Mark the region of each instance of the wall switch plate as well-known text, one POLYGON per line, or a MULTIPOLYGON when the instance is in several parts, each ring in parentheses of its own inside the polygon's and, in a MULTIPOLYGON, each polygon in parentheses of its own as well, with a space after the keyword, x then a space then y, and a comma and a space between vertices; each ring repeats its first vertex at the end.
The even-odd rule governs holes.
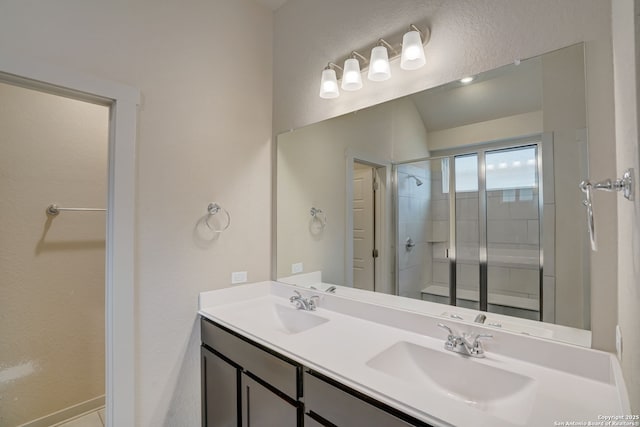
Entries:
POLYGON ((623 360, 622 359, 623 346, 621 329, 619 325, 616 325, 616 342, 615 340, 616 345, 616 349, 617 355, 619 360, 623 360))
POLYGON ((303 271, 303 263, 299 262, 301 263, 295 263, 291 265, 291 273, 293 274, 302 273, 303 271))
POLYGON ((245 271, 241 271, 239 272, 232 272, 231 279, 231 283, 234 284, 246 283, 247 281, 247 272, 245 271))

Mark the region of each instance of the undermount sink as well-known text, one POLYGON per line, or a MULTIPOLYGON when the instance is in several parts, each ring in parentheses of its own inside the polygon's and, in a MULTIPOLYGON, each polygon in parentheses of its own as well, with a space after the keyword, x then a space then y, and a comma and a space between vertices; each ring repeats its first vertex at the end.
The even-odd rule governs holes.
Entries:
POLYGON ((272 320, 275 321, 274 326, 282 332, 289 334, 296 334, 313 328, 327 322, 328 319, 311 313, 307 311, 299 310, 295 308, 286 306, 279 304, 275 304, 272 314, 273 315, 272 320))
POLYGON ((530 414, 535 397, 535 381, 529 377, 503 369, 491 366, 471 358, 442 350, 436 350, 407 342, 398 342, 375 356, 366 363, 369 367, 422 388, 442 394, 497 417, 518 424, 524 424, 530 414))
POLYGON ((299 310, 292 306, 288 306, 288 301, 285 302, 277 301, 273 298, 258 298, 239 304, 229 306, 223 308, 216 313, 223 319, 240 327, 248 331, 259 330, 263 332, 276 332, 282 334, 291 335, 303 332, 321 325, 329 321, 327 318, 309 311, 299 310))

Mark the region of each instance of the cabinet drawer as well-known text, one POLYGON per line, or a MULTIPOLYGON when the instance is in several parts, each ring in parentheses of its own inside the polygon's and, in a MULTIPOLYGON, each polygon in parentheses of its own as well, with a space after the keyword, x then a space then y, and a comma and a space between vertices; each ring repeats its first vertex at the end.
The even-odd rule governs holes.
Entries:
POLYGON ((294 400, 299 397, 299 374, 301 366, 285 360, 237 336, 206 319, 201 318, 201 334, 203 343, 243 368, 245 370, 260 378, 294 400))
POLYGON ((427 426, 418 420, 414 423, 407 422, 378 407, 359 398, 305 371, 303 379, 305 403, 305 411, 308 413, 312 412, 331 423, 339 427, 359 426, 376 427, 402 427, 418 425, 427 426))

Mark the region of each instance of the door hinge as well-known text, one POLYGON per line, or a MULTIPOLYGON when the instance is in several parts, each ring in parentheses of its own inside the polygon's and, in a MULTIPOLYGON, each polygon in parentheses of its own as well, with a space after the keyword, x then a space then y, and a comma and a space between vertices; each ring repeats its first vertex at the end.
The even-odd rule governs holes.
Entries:
POLYGON ((375 258, 379 257, 379 253, 378 249, 373 249, 372 253, 372 257, 375 258))
POLYGON ((379 181, 375 180, 373 182, 373 190, 374 192, 378 190, 379 186, 378 182, 379 181))

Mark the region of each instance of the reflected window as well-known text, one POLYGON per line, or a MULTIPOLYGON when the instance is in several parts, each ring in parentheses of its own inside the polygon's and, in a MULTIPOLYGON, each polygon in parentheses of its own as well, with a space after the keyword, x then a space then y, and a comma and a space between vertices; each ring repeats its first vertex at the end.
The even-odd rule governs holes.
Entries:
POLYGON ((529 146, 520 148, 489 152, 486 153, 486 185, 487 191, 495 190, 520 189, 532 189, 537 187, 537 175, 536 146, 529 146))
POLYGON ((455 158, 455 182, 456 192, 478 192, 478 156, 474 153, 473 155, 457 156, 455 158))
MULTIPOLYGON (((536 146, 525 146, 503 150, 487 152, 485 156, 486 170, 486 191, 503 190, 513 190, 513 195, 515 200, 515 190, 520 189, 520 200, 530 200, 533 196, 533 191, 537 186, 537 151, 536 146)), ((478 158, 476 154, 455 157, 455 192, 478 192, 478 158)), ((442 193, 449 193, 449 158, 442 158, 442 193)))

